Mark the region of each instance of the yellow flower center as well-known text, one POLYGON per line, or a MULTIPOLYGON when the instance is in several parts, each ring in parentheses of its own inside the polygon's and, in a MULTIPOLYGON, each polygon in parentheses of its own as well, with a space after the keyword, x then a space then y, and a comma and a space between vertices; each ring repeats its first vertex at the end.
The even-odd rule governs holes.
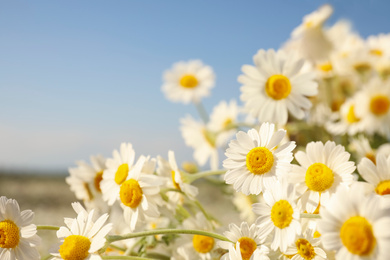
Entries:
POLYGON ((313 21, 308 21, 306 22, 305 22, 304 26, 308 29, 313 27, 314 25, 313 21))
POLYGON ((321 237, 321 233, 319 231, 315 231, 313 235, 313 238, 317 238, 321 237))
POLYGON ((266 83, 266 87, 265 88, 267 95, 276 100, 284 99, 287 98, 291 91, 291 86, 290 81, 286 76, 282 75, 271 75, 273 76, 269 77, 266 83))
POLYGON ((121 185, 126 179, 128 175, 129 169, 128 165, 129 164, 125 163, 119 166, 115 175, 115 182, 119 185, 121 185))
POLYGON ((200 253, 206 253, 210 252, 213 248, 215 243, 214 239, 210 237, 199 235, 194 235, 193 240, 193 246, 196 251, 200 253))
POLYGON ((371 70, 371 65, 367 63, 360 63, 356 64, 353 66, 355 70, 359 73, 364 73, 370 70, 371 70))
POLYGON ((256 147, 249 151, 249 152, 246 157, 246 165, 248 170, 252 173, 257 175, 258 174, 264 174, 270 171, 273 165, 274 161, 274 157, 272 153, 267 148, 263 147, 256 147))
POLYGON ((359 122, 360 121, 360 117, 359 119, 355 114, 354 109, 354 105, 351 105, 349 108, 348 112, 346 116, 347 121, 352 124, 353 123, 359 122))
POLYGON ((203 133, 204 137, 207 142, 211 147, 215 148, 216 146, 215 141, 216 143, 216 134, 212 132, 205 129, 203 129, 203 133))
POLYGON ((179 182, 178 184, 175 180, 175 173, 176 175, 175 171, 172 170, 171 172, 171 176, 173 184, 175 188, 181 191, 181 186, 180 188, 179 182))
POLYGON ((359 216, 354 216, 345 221, 342 226, 340 230, 340 234, 341 240, 344 246, 353 254, 363 256, 367 256, 372 252, 376 245, 376 241, 371 224, 367 220, 366 218, 359 216))
POLYGON ((372 98, 370 102, 370 111, 374 114, 378 116, 385 114, 389 111, 390 106, 390 102, 389 97, 382 95, 377 95, 372 98))
POLYGON ((306 184, 310 190, 318 192, 322 192, 326 190, 331 187, 334 181, 334 175, 331 169, 330 169, 325 165, 321 163, 314 163, 308 168, 306 172, 305 179, 306 184))
POLYGON ((5 220, 0 222, 0 247, 3 248, 15 248, 19 243, 20 238, 18 226, 12 221, 10 220, 5 220))
POLYGON ((370 52, 370 54, 377 56, 382 56, 383 55, 383 51, 379 49, 371 49, 370 52))
POLYGON ((376 163, 376 158, 374 153, 368 153, 364 156, 373 162, 375 165, 376 163))
POLYGON ((293 214, 293 209, 291 205, 288 201, 284 200, 280 200, 274 204, 271 210, 271 219, 276 227, 282 229, 289 226, 293 218, 292 216, 293 214))
POLYGON ((381 182, 377 185, 377 186, 375 190, 377 194, 382 195, 386 195, 390 194, 390 180, 386 180, 381 182))
POLYGON ((314 247, 312 246, 308 240, 304 239, 298 239, 295 244, 297 244, 296 245, 298 252, 299 255, 306 260, 310 260, 314 258, 316 255, 314 251, 314 247))
POLYGON ((225 129, 230 128, 233 122, 234 121, 230 118, 228 118, 224 121, 223 125, 223 129, 225 129))
POLYGON ((90 240, 86 237, 79 235, 71 235, 67 237, 66 237, 63 244, 60 247, 59 252, 61 256, 64 260, 82 260, 88 257, 89 253, 88 251, 90 248, 91 244, 90 240))
POLYGON ((99 171, 101 172, 96 173, 94 180, 94 185, 96 190, 100 192, 101 192, 100 183, 102 181, 103 177, 103 171, 99 171))
POLYGON ((120 188, 120 198, 122 203, 127 206, 132 208, 136 208, 141 203, 143 192, 137 180, 133 179, 129 179, 122 184, 120 188))
POLYGON ((241 255, 243 260, 249 260, 253 253, 257 248, 257 244, 256 243, 253 239, 246 237, 242 237, 237 241, 240 242, 240 249, 241 255))
POLYGON ((329 62, 326 63, 318 65, 318 67, 321 71, 325 72, 329 72, 333 70, 333 67, 331 63, 329 62))
POLYGON ((180 80, 180 85, 185 88, 193 88, 197 86, 198 85, 198 81, 196 77, 195 76, 190 74, 187 74, 183 76, 182 77, 180 80))

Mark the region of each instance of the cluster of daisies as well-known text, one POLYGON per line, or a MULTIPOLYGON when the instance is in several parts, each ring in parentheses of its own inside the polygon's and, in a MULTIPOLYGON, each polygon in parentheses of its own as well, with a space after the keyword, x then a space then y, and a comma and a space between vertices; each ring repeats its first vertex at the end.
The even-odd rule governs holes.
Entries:
POLYGON ((253 57, 253 65, 244 65, 238 81, 241 85, 241 106, 234 100, 220 102, 209 115, 201 102, 215 85, 215 75, 212 68, 197 60, 176 63, 164 75, 162 90, 170 101, 194 104, 199 111, 200 121, 189 115, 182 119, 180 128, 185 144, 193 148, 193 162, 177 163, 174 151, 168 151, 166 156, 137 155, 131 143, 122 143, 108 159, 100 155, 91 156, 90 162, 80 161, 70 169, 66 181, 75 195, 84 205, 77 202, 71 204, 76 214, 74 218, 64 218, 64 227, 38 226, 32 224, 33 214, 30 210, 20 211, 17 201, 4 197, 0 197, 0 260, 40 259, 38 229, 57 229, 58 242, 54 243, 48 259, 79 260, 117 259, 230 260, 320 260, 329 259, 352 260, 386 260, 390 249, 390 108, 390 34, 382 34, 364 39, 352 30, 348 22, 340 21, 329 27, 324 24, 333 11, 331 6, 325 5, 305 16, 301 24, 291 34, 291 38, 278 50, 259 50, 253 57), (207 210, 207 206, 218 207, 213 194, 218 192, 235 207, 235 212, 220 210, 225 215, 232 215, 228 223, 222 222, 220 216, 214 216, 207 210), (214 189, 205 205, 198 200, 197 179, 212 183, 214 189))

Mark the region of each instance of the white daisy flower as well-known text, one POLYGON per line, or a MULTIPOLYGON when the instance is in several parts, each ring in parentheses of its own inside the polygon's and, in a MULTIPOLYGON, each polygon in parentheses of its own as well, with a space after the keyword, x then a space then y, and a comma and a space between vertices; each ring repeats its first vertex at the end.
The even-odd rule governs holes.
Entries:
POLYGON ((70 177, 69 175, 66 179, 66 182, 70 185, 70 189, 75 193, 77 199, 83 200, 87 208, 98 208, 102 209, 102 210, 106 208, 106 203, 103 203, 102 198, 102 192, 100 187, 100 183, 103 178, 103 173, 106 168, 105 164, 106 160, 101 154, 96 156, 91 156, 90 158, 91 164, 89 164, 84 161, 80 161, 76 162, 78 168, 69 168, 70 177))
POLYGON ((378 35, 372 35, 368 37, 366 42, 367 42, 368 49, 370 54, 378 58, 390 58, 390 34, 384 34, 382 33, 378 35))
MULTIPOLYGON (((260 231, 259 227, 253 224, 250 227, 247 222, 242 222, 240 227, 234 224, 229 224, 229 231, 224 232, 224 236, 230 240, 231 242, 223 241, 219 241, 218 244, 221 248, 228 250, 232 246, 232 241, 234 246, 237 242, 239 245, 239 251, 243 260, 250 260, 256 249, 260 250, 269 251, 267 247, 261 244, 261 240, 259 236, 260 231)), ((228 259, 229 254, 225 254, 222 259, 228 259)))
POLYGON ((166 71, 164 74, 164 82, 162 89, 167 99, 168 99, 174 102, 181 102, 187 104, 191 102, 198 103, 202 98, 210 95, 210 90, 215 86, 215 75, 211 67, 205 65, 199 60, 191 60, 187 62, 182 61, 174 64, 171 70, 166 71))
POLYGON ((388 259, 388 253, 390 249, 390 237, 388 234, 388 229, 390 222, 389 208, 381 208, 381 198, 373 195, 366 195, 356 186, 352 186, 351 189, 345 187, 341 187, 325 207, 320 210, 321 218, 318 223, 318 227, 321 234, 321 239, 325 249, 337 251, 336 255, 336 259, 351 260, 383 260, 388 259))
POLYGON ((293 159, 292 155, 292 151, 295 147, 295 142, 287 142, 282 145, 279 145, 287 132, 281 128, 274 133, 275 124, 263 123, 260 127, 259 131, 252 129, 246 133, 241 131, 236 134, 237 140, 231 140, 225 154, 227 158, 223 163, 224 168, 228 170, 224 177, 226 183, 233 184, 234 189, 238 192, 240 191, 246 195, 260 193, 271 184, 277 180, 277 176, 289 171, 291 167, 290 163, 293 159))
POLYGON ((203 123, 195 120, 189 115, 182 119, 181 120, 181 125, 180 129, 181 133, 186 145, 191 146, 194 150, 194 158, 199 165, 202 166, 206 164, 207 160, 210 160, 210 167, 212 171, 218 169, 219 160, 218 159, 218 153, 216 141, 216 137, 215 133, 211 132, 203 123))
MULTIPOLYGON (((187 255, 192 256, 186 259, 197 259, 208 260, 212 259, 213 249, 217 248, 216 247, 216 242, 214 238, 200 235, 193 235, 191 241, 187 241, 185 237, 186 242, 184 242, 182 246, 178 247, 177 250, 182 256, 187 255)), ((194 218, 187 218, 183 223, 183 227, 186 229, 191 229, 209 231, 213 231, 213 225, 205 217, 202 212, 198 212, 194 218)))
POLYGON ((378 133, 386 137, 390 137, 390 80, 383 81, 378 78, 373 78, 366 87, 356 94, 357 98, 359 98, 359 104, 356 108, 356 115, 364 120, 365 133, 366 132, 371 135, 371 134, 378 133))
POLYGON ((11 260, 15 259, 22 260, 36 260, 40 259, 37 247, 41 241, 37 234, 37 230, 35 225, 31 224, 34 214, 31 210, 25 210, 21 212, 20 211, 19 205, 15 199, 8 199, 3 196, 0 199, 0 259, 4 259, 11 260))
POLYGON ((297 260, 324 260, 328 258, 325 252, 321 247, 321 238, 314 238, 314 234, 313 230, 307 229, 302 235, 298 236, 293 244, 287 247, 287 250, 283 254, 283 259, 286 260, 290 259, 297 260))
POLYGON ((359 136, 350 140, 349 148, 350 150, 355 152, 357 156, 357 161, 359 161, 360 162, 362 158, 367 158, 371 160, 375 165, 376 161, 376 152, 371 146, 368 139, 363 135, 359 136))
POLYGON ((61 244, 51 254, 55 257, 52 259, 62 259, 66 260, 73 259, 98 260, 102 259, 98 253, 98 252, 105 244, 106 240, 106 236, 112 228, 112 223, 104 225, 108 218, 108 214, 104 214, 95 221, 95 215, 94 210, 88 213, 79 203, 73 203, 72 205, 78 215, 76 219, 65 219, 66 227, 62 226, 57 232, 57 237, 61 239, 61 244))
POLYGON ((302 151, 298 151, 294 156, 301 166, 293 165, 292 170, 288 175, 289 182, 296 184, 297 192, 302 195, 301 199, 303 210, 305 210, 309 213, 318 213, 319 207, 327 203, 331 195, 335 193, 338 186, 343 185, 349 186, 353 183, 354 179, 352 174, 356 168, 354 162, 349 161, 350 155, 343 146, 337 145, 331 141, 327 141, 325 145, 321 142, 311 142, 306 145, 306 153, 302 151))
POLYGON ((263 198, 262 197, 262 194, 258 195, 259 196, 253 195, 244 195, 243 193, 239 192, 234 192, 233 197, 233 203, 238 210, 240 214, 240 219, 246 221, 250 223, 254 223, 256 216, 252 210, 252 204, 258 202, 259 202, 259 197, 263 198))
POLYGON ((371 191, 379 195, 390 195, 390 156, 385 156, 384 154, 378 153, 376 156, 376 166, 373 161, 367 158, 362 159, 358 166, 358 171, 361 176, 368 182, 371 191))
POLYGON ((109 205, 113 205, 118 198, 118 196, 121 184, 127 179, 129 172, 133 166, 135 158, 135 153, 131 143, 122 143, 120 147, 120 151, 116 150, 113 151, 113 158, 107 158, 106 165, 107 169, 103 172, 103 179, 100 186, 103 193, 103 199, 106 200, 109 205))
POLYGON ((268 257, 269 251, 268 247, 264 246, 265 245, 260 246, 260 248, 255 250, 250 258, 243 258, 241 249, 240 242, 235 243, 237 244, 231 244, 230 242, 229 248, 229 252, 222 257, 221 260, 269 260, 270 258, 268 257))
POLYGON ((217 134, 216 141, 216 145, 219 147, 224 146, 229 139, 236 133, 237 122, 237 118, 239 114, 239 108, 235 100, 231 100, 229 103, 222 101, 215 107, 210 115, 210 119, 207 125, 208 129, 213 132, 217 134))
POLYGON ((286 251, 288 245, 289 245, 295 241, 295 237, 301 233, 301 224, 299 220, 300 216, 300 210, 296 203, 297 199, 293 185, 287 183, 284 178, 272 184, 271 187, 264 192, 264 197, 265 203, 257 203, 253 204, 253 211, 259 216, 256 222, 260 229, 259 235, 261 240, 263 241, 272 234, 273 236, 271 246, 272 250, 277 250, 279 247, 282 252, 286 251))
POLYGON ((114 197, 120 201, 120 205, 124 210, 124 217, 127 224, 129 224, 132 231, 135 229, 137 222, 144 221, 145 217, 159 217, 160 214, 158 210, 157 205, 161 204, 162 200, 159 194, 160 190, 160 186, 164 183, 164 179, 152 174, 144 172, 145 165, 147 158, 143 156, 141 156, 135 165, 129 172, 127 178, 120 184, 119 191, 111 190, 110 197, 114 197))
POLYGON ((364 122, 355 114, 357 104, 359 104, 359 99, 349 99, 342 104, 339 111, 335 113, 331 116, 329 121, 325 124, 326 129, 331 133, 337 135, 344 135, 342 134, 354 135, 357 133, 364 131, 364 122))
POLYGON ((318 85, 315 81, 315 72, 300 73, 301 69, 305 62, 291 55, 288 56, 281 51, 276 52, 272 49, 267 51, 261 50, 253 57, 255 66, 245 65, 241 68, 244 74, 239 76, 238 81, 242 84, 241 91, 242 93, 240 97, 245 104, 245 110, 260 121, 265 122, 270 122, 282 124, 286 124, 288 116, 288 111, 298 119, 304 119, 305 113, 312 105, 307 96, 313 96, 317 94, 318 90, 318 85))

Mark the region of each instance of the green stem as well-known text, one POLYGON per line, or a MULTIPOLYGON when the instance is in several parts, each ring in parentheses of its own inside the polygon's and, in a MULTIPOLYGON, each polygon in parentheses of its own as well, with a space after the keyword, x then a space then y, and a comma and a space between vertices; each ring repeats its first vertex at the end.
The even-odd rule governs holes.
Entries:
POLYGON ((301 213, 300 216, 300 218, 312 218, 319 219, 322 217, 318 214, 313 214, 305 213, 301 213))
POLYGON ((41 258, 41 260, 48 260, 52 258, 54 256, 50 255, 48 255, 46 256, 41 258))
POLYGON ((133 256, 101 256, 102 259, 125 259, 142 260, 153 260, 152 258, 148 258, 133 256))
POLYGON ((209 118, 208 114, 205 109, 202 103, 199 101, 198 103, 194 103, 199 114, 205 124, 207 124, 209 120, 209 118))
POLYGON ((176 234, 185 234, 200 235, 215 238, 224 241, 232 242, 230 240, 223 236, 218 234, 201 230, 197 230, 175 229, 157 229, 155 230, 146 231, 140 232, 131 233, 124 235, 120 236, 116 235, 112 236, 108 236, 107 239, 109 242, 113 242, 127 239, 141 237, 155 235, 176 234))
POLYGON ((59 227, 46 225, 38 225, 37 228, 37 230, 56 230, 56 231, 60 229, 59 227))
POLYGON ((208 176, 219 175, 226 173, 226 170, 217 170, 213 171, 205 171, 194 174, 190 174, 182 172, 181 171, 181 175, 182 177, 184 182, 191 183, 198 179, 203 178, 208 176))

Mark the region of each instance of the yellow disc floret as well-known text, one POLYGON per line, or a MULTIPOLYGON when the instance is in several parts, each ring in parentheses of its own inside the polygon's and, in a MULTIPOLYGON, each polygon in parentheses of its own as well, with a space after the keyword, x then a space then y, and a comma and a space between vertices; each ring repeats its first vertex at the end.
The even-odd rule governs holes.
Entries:
POLYGON ((100 192, 101 192, 100 183, 102 181, 103 177, 103 171, 99 171, 101 172, 96 173, 94 180, 94 185, 96 190, 100 192))
POLYGON ((345 221, 342 226, 340 230, 340 237, 343 244, 348 250, 350 252, 355 255, 366 256, 370 255, 373 251, 376 245, 376 241, 371 224, 369 223, 367 219, 361 216, 354 216, 345 221))
POLYGON ((294 211, 291 205, 288 201, 284 200, 278 200, 273 206, 271 210, 271 219, 276 227, 277 227, 281 229, 285 228, 289 226, 293 218, 292 216, 294 211))
POLYGON ((19 244, 20 236, 19 228, 18 227, 13 221, 9 220, 5 220, 0 222, 0 247, 3 248, 14 248, 19 244))
POLYGON ((372 97, 370 103, 370 111, 374 114, 378 116, 384 115, 385 114, 389 111, 390 105, 390 100, 388 96, 381 95, 377 95, 377 96, 372 97))
POLYGON ((383 51, 379 49, 371 49, 370 52, 371 55, 378 56, 382 56, 383 55, 383 51))
POLYGON ((193 88, 197 86, 198 85, 198 81, 196 77, 195 76, 190 74, 185 74, 187 75, 182 76, 180 80, 180 85, 185 88, 193 88))
POLYGON ((322 192, 330 188, 332 185, 334 181, 334 175, 331 169, 326 166, 325 164, 319 163, 314 163, 307 169, 305 177, 305 181, 307 186, 310 190, 318 192, 322 192))
POLYGON ((256 147, 249 151, 249 152, 246 157, 246 164, 247 168, 251 173, 256 174, 264 174, 270 171, 273 165, 274 161, 274 157, 271 151, 268 149, 264 147, 256 147))
POLYGON ((347 121, 352 124, 353 123, 359 122, 360 120, 361 119, 357 117, 355 113, 354 105, 351 105, 348 110, 348 112, 346 116, 347 121))
POLYGON ((175 188, 181 191, 181 187, 180 187, 179 183, 177 183, 175 179, 176 173, 176 172, 172 170, 171 172, 171 176, 173 184, 175 188))
POLYGON ((257 248, 257 245, 255 241, 251 238, 246 237, 242 237, 237 241, 240 242, 240 249, 241 255, 243 260, 249 260, 253 253, 257 248))
POLYGON ((119 166, 115 175, 115 182, 119 185, 121 185, 126 179, 128 175, 129 169, 128 165, 129 164, 125 163, 119 166))
POLYGON ((299 255, 306 260, 310 260, 314 258, 316 255, 314 248, 308 240, 304 239, 298 239, 295 244, 297 244, 296 245, 298 252, 299 255))
POLYGON ((329 72, 333 70, 333 67, 331 63, 329 62, 328 62, 318 65, 318 69, 319 69, 324 72, 329 72))
POLYGON ((122 203, 127 206, 132 208, 136 208, 141 203, 142 199, 143 192, 137 180, 133 179, 129 179, 122 184, 120 188, 120 198, 122 203))
POLYGON ((265 88, 267 95, 276 100, 279 100, 287 98, 291 91, 291 85, 290 81, 286 76, 282 75, 271 75, 273 76, 269 77, 266 83, 266 87, 265 88))
POLYGON ((193 240, 193 246, 196 251, 200 253, 206 253, 210 252, 213 248, 215 243, 214 239, 210 237, 199 235, 194 235, 193 240))
POLYGON ((90 240, 86 237, 79 235, 71 235, 67 237, 66 237, 63 244, 60 247, 59 252, 63 260, 82 260, 88 257, 89 253, 88 251, 90 248, 91 244, 90 240))
POLYGON ((386 195, 390 194, 390 180, 385 180, 387 181, 383 181, 378 184, 375 190, 377 194, 382 195, 386 195))

